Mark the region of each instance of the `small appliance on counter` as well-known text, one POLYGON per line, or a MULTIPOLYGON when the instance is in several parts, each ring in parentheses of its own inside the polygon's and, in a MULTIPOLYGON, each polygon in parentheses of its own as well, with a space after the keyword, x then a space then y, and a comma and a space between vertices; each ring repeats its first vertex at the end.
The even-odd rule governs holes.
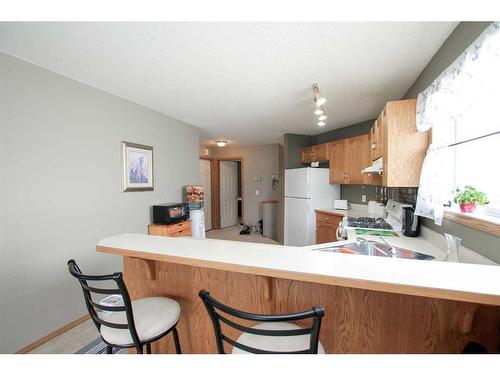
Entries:
POLYGON ((343 200, 335 199, 333 202, 333 208, 336 209, 341 209, 346 210, 350 209, 350 202, 347 200, 343 200))
POLYGON ((420 218, 416 215, 413 207, 403 207, 402 226, 402 232, 404 236, 411 237, 418 237, 420 234, 420 218))
POLYGON ((412 207, 412 205, 398 202, 391 199, 387 200, 386 208, 387 216, 386 221, 392 226, 394 230, 398 231, 402 231, 402 224, 405 213, 404 208, 412 207))
POLYGON ((187 203, 164 203, 166 204, 156 205, 153 206, 153 224, 172 224, 189 219, 189 209, 187 203))

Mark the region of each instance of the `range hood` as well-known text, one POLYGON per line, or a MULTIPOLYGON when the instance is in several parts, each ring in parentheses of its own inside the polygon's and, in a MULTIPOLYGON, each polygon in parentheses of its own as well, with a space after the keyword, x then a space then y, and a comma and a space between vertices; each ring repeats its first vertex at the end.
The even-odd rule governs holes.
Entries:
POLYGON ((366 168, 361 170, 361 173, 376 173, 381 174, 383 169, 383 157, 380 157, 374 161, 372 165, 366 168))

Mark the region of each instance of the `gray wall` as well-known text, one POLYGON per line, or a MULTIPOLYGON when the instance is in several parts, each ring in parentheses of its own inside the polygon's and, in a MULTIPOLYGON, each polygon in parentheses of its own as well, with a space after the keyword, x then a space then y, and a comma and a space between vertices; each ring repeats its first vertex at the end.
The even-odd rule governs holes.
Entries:
POLYGON ((75 258, 86 272, 97 273, 119 271, 122 266, 121 257, 96 253, 95 245, 102 238, 126 232, 146 233, 146 227, 150 220, 150 205, 182 199, 182 186, 189 183, 199 183, 198 140, 198 128, 192 126, 10 56, 0 53, 0 159, 2 163, 2 176, 0 182, 0 353, 13 352, 82 316, 86 313, 81 292, 76 281, 69 276, 66 266, 67 259, 75 258), (121 192, 120 143, 123 140, 154 146, 155 178, 155 192, 121 192))
POLYGON ((314 136, 301 135, 288 133, 284 135, 284 147, 283 151, 284 153, 283 157, 285 169, 291 169, 304 167, 301 161, 301 149, 308 146, 313 145, 315 140, 314 136))
MULTIPOLYGON (((447 68, 492 22, 461 22, 441 47, 404 96, 405 99, 416 98, 418 94, 427 88, 441 72, 447 68)), ((463 245, 476 251, 494 261, 500 264, 499 237, 485 232, 479 231, 455 222, 445 219, 442 226, 435 225, 432 220, 424 219, 423 224, 442 234, 446 232, 456 235, 462 238, 463 245)))
POLYGON ((371 127, 376 119, 372 119, 341 128, 318 134, 314 136, 314 144, 319 144, 337 140, 361 135, 369 133, 371 127))
POLYGON ((243 157, 242 167, 243 177, 243 219, 246 224, 256 224, 262 217, 261 201, 274 199, 282 202, 282 193, 280 196, 280 186, 276 186, 276 190, 272 190, 272 174, 279 175, 279 144, 271 144, 269 145, 263 145, 234 147, 228 146, 221 148, 210 148, 210 156, 217 157, 243 157), (261 182, 253 180, 257 176, 261 176, 261 182), (260 195, 256 196, 256 190, 260 190, 260 195))
POLYGON ((402 99, 409 99, 416 98, 420 92, 424 91, 434 80, 442 72, 456 60, 461 54, 492 22, 461 22, 450 35, 433 57, 412 85, 402 99))

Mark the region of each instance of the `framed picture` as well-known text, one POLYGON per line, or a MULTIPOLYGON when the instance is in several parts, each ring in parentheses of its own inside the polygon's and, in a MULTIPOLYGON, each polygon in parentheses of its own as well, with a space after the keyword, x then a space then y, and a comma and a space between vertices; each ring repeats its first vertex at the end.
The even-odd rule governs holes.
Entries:
POLYGON ((154 179, 153 156, 153 148, 149 146, 127 142, 122 142, 122 178, 123 190, 124 192, 135 191, 150 191, 154 190, 154 179))

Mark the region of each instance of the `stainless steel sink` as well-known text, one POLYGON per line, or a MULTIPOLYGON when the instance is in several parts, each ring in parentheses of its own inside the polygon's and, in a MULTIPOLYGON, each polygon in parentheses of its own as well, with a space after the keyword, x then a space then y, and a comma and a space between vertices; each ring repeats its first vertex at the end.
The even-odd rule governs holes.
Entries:
POLYGON ((392 246, 390 245, 382 239, 385 242, 378 242, 357 238, 356 242, 342 245, 315 248, 311 251, 332 252, 375 256, 410 259, 427 260, 431 260, 435 257, 410 250, 392 246))

